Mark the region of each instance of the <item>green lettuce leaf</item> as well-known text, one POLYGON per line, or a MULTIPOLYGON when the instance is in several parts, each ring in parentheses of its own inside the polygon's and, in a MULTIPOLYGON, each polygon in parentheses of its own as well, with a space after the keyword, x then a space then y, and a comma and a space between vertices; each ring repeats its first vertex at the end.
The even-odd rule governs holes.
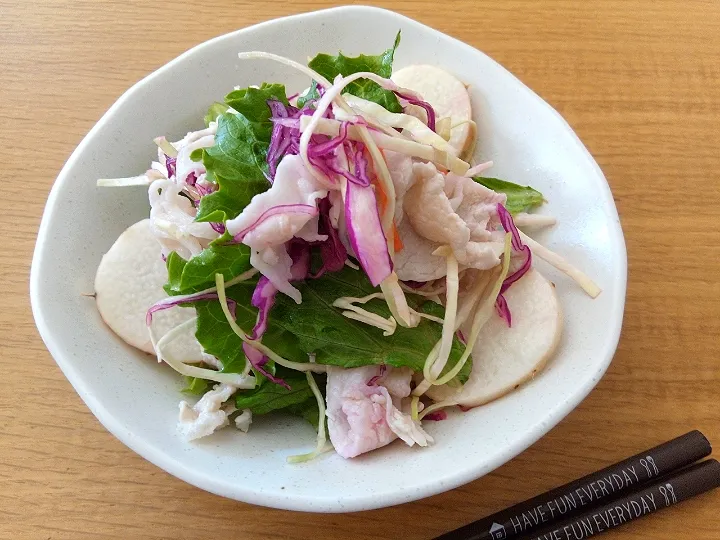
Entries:
MULTIPOLYGON (((337 75, 346 76, 358 72, 371 72, 388 79, 391 75, 394 53, 400 42, 400 32, 397 33, 393 46, 377 56, 361 55, 354 57, 348 57, 340 53, 336 56, 331 56, 327 54, 319 54, 309 61, 308 66, 332 82, 337 75)), ((349 84, 343 91, 379 104, 392 112, 402 112, 402 108, 393 92, 381 88, 377 83, 365 79, 361 79, 349 84)))
MULTIPOLYGON (((208 111, 204 117, 204 122, 207 128, 210 124, 210 123, 217 120, 217 118, 228 110, 228 106, 226 104, 215 102, 209 107, 208 111)), ((191 160, 198 161, 197 159, 193 159, 193 155, 191 153, 191 160)))
POLYGON ((250 248, 243 244, 226 244, 230 238, 230 234, 226 234, 215 240, 199 254, 186 261, 175 252, 171 252, 167 259, 168 281, 164 287, 168 295, 189 294, 215 286, 215 274, 221 273, 226 281, 231 279, 250 269, 250 248))
POLYGON ((268 99, 275 99, 282 102, 283 104, 288 105, 285 87, 281 84, 272 84, 264 83, 258 88, 249 87, 232 91, 225 98, 225 103, 253 123, 259 126, 265 126, 269 121, 271 113, 267 103, 268 99))
POLYGON ((318 99, 321 97, 317 88, 317 82, 313 80, 311 86, 305 94, 299 96, 297 100, 297 107, 302 109, 308 101, 318 99))
MULTIPOLYGON (((308 354, 314 354, 317 363, 349 368, 370 365, 385 364, 396 367, 409 367, 415 371, 422 371, 426 357, 441 335, 441 324, 424 319, 418 327, 410 329, 398 326, 394 334, 386 337, 381 330, 343 316, 341 310, 332 306, 332 302, 342 296, 362 297, 375 291, 363 272, 345 268, 339 272, 328 274, 317 280, 310 280, 297 285, 303 296, 303 303, 298 305, 284 294, 278 294, 275 305, 270 314, 268 327, 262 341, 280 356, 298 362, 308 362, 308 354)), ((215 301, 195 302, 198 319, 196 336, 207 352, 216 356, 225 364, 229 361, 239 362, 237 356, 241 353, 242 343, 227 323, 219 303, 215 301)), ((258 311, 249 304, 255 283, 242 283, 227 289, 227 296, 237 302, 236 314, 238 324, 248 332, 254 325, 258 311)), ((444 313, 443 307, 419 297, 408 295, 409 304, 415 309, 440 316, 444 313)), ((366 304, 365 308, 384 317, 391 315, 384 301, 374 300, 366 304)), ((446 371, 454 366, 465 347, 455 338, 446 371)), ((472 363, 468 361, 457 377, 462 382, 468 379, 472 363)))
POLYGON ((283 370, 280 375, 291 388, 290 390, 280 385, 268 382, 254 389, 239 391, 236 395, 236 408, 241 409, 250 409, 252 413, 260 415, 294 406, 304 405, 311 400, 317 410, 316 401, 304 373, 290 370, 283 370))
POLYGON ((213 383, 204 379, 195 377, 191 377, 185 376, 186 384, 185 388, 182 389, 182 392, 188 394, 198 396, 203 396, 206 392, 212 388, 213 383))
POLYGON ((521 212, 526 212, 543 204, 544 200, 543 195, 538 191, 529 186, 523 186, 495 178, 479 177, 473 177, 473 180, 486 187, 498 193, 503 193, 507 195, 507 201, 505 206, 510 213, 514 215, 521 212))
MULTIPOLYGON (((319 424, 319 411, 316 399, 314 396, 304 402, 290 405, 284 409, 285 411, 293 415, 298 416, 304 419, 312 425, 317 431, 319 424)), ((326 386, 323 384, 317 384, 322 389, 326 386)), ((326 433, 327 431, 327 423, 326 425, 326 433)))
POLYGON ((226 96, 226 103, 239 113, 224 113, 218 117, 218 126, 215 138, 215 146, 202 150, 202 160, 207 172, 207 177, 218 184, 218 190, 202 198, 196 220, 203 221, 223 222, 238 215, 256 194, 266 191, 270 185, 265 175, 267 171, 266 157, 272 131, 271 112, 266 102, 270 99, 277 99, 287 104, 284 85, 276 84, 264 84, 259 88, 248 88, 232 92, 226 96))

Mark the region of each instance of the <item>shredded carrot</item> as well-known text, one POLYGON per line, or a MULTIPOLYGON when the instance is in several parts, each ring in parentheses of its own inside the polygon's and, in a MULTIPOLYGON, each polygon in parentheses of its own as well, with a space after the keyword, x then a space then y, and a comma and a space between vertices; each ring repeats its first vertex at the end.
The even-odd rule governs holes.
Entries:
POLYGON ((394 249, 396 253, 400 252, 404 247, 403 243, 399 235, 395 222, 393 221, 393 231, 394 239, 393 237, 394 243, 394 249))
POLYGON ((376 198, 378 205, 378 210, 381 216, 384 213, 388 202, 387 195, 380 182, 379 183, 376 176, 372 181, 372 185, 374 186, 376 198))
MULTIPOLYGON (((387 195, 381 183, 379 182, 377 177, 372 178, 372 185, 374 186, 378 209, 380 215, 384 214, 387 207, 388 201, 387 195)), ((392 234, 393 236, 394 250, 396 253, 402 250, 404 247, 396 226, 393 220, 392 234)), ((379 150, 385 159, 385 155, 382 149, 379 150)))

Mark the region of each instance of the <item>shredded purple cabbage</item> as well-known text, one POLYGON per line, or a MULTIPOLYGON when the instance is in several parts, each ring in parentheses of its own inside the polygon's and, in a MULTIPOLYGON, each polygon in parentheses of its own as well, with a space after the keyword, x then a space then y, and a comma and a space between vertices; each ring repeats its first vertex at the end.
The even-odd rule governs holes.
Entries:
MULTIPOLYGON (((278 292, 274 285, 265 276, 261 276, 253 293, 251 304, 258 309, 258 313, 256 323, 250 335, 251 339, 256 340, 261 339, 267 328, 269 316, 278 292)), ((306 278, 309 270, 310 257, 309 244, 305 241, 298 239, 292 239, 287 246, 288 253, 293 262, 291 269, 291 281, 298 281, 306 278)), ((272 382, 291 390, 290 385, 284 380, 269 373, 264 367, 269 359, 259 351, 248 344, 243 342, 243 351, 254 369, 266 377, 272 382)))
POLYGON ((274 216, 282 214, 307 214, 313 216, 318 215, 318 210, 315 206, 304 204, 282 204, 271 207, 266 210, 250 225, 234 235, 233 243, 241 243, 246 235, 251 232, 268 219, 274 216))
POLYGON ((293 262, 290 271, 291 274, 290 281, 302 281, 308 277, 310 269, 310 245, 307 241, 293 237, 286 245, 288 254, 293 262))
POLYGON ((512 317, 509 307, 503 295, 510 287, 513 284, 524 276, 530 269, 532 265, 532 254, 530 248, 522 243, 519 231, 515 225, 511 215, 502 204, 497 204, 497 210, 499 219, 502 226, 505 231, 511 233, 511 244, 513 250, 524 257, 522 264, 512 274, 508 275, 501 286, 499 295, 496 301, 495 306, 499 316, 511 326, 512 317))
POLYGON ((318 233, 328 236, 326 240, 312 243, 319 246, 322 262, 321 268, 310 277, 314 278, 318 278, 327 272, 337 272, 343 268, 347 257, 347 251, 340 238, 338 230, 333 227, 329 214, 331 206, 329 198, 325 197, 318 204, 320 215, 318 226, 318 233))
POLYGON ((203 293, 188 296, 178 299, 171 297, 161 300, 150 307, 146 314, 146 323, 149 327, 152 322, 152 317, 154 313, 177 306, 181 304, 192 303, 201 300, 210 300, 217 299, 218 297, 217 293, 203 293))
POLYGON ((512 316, 509 307, 505 298, 502 294, 499 294, 496 300, 495 307, 498 314, 507 324, 510 328, 512 325, 512 316))
MULTIPOLYGON (((253 340, 260 339, 263 335, 267 328, 269 314, 275 300, 278 291, 268 278, 262 276, 259 280, 252 295, 251 304, 258 309, 258 313, 256 323, 249 337, 253 340)), ((269 359, 259 351, 247 343, 243 343, 243 350, 248 360, 255 370, 266 377, 272 382, 280 385, 291 391, 291 387, 283 379, 276 377, 263 368, 269 359)))
MULTIPOLYGON (((324 135, 314 134, 311 138, 308 147, 308 161, 324 174, 332 182, 335 175, 342 175, 349 181, 359 185, 366 186, 371 184, 367 170, 368 162, 365 156, 365 146, 359 142, 349 141, 348 136, 348 127, 357 124, 366 124, 361 117, 354 122, 341 122, 338 136, 331 138, 324 135), (347 158, 354 166, 354 174, 337 164, 336 152, 341 148, 345 151, 347 158)), ((300 129, 300 116, 314 114, 313 104, 309 101, 301 110, 289 105, 287 106, 276 100, 269 100, 268 104, 271 110, 273 127, 270 144, 267 152, 268 180, 273 183, 278 164, 285 155, 295 155, 299 153, 300 129)), ((323 116, 327 118, 333 118, 332 112, 329 108, 323 116)))
POLYGON ((442 411, 438 411, 430 413, 424 416, 423 419, 427 420, 436 421, 441 421, 446 420, 448 416, 446 412, 441 410, 442 411))
POLYGON ((429 103, 413 97, 394 91, 395 94, 399 97, 411 104, 419 106, 424 109, 427 115, 427 124, 429 128, 434 132, 436 128, 436 116, 435 112, 433 108, 429 103))
MULTIPOLYGON (((309 101, 300 109, 290 105, 285 105, 277 100, 268 100, 268 105, 271 110, 273 127, 266 159, 268 166, 268 180, 273 183, 278 164, 285 155, 297 155, 299 151, 300 129, 300 117, 306 115, 312 115, 314 111, 314 101, 309 101)), ((330 172, 320 158, 333 150, 340 142, 330 145, 330 150, 324 147, 317 151, 314 147, 325 145, 334 141, 323 135, 312 135, 311 144, 308 150, 309 158, 312 164, 317 167, 330 177, 330 172)), ((323 116, 327 118, 332 118, 332 112, 329 108, 323 116)))
POLYGON ((379 365, 379 370, 378 374, 372 377, 367 381, 366 385, 369 386, 377 386, 378 381, 384 376, 387 370, 387 366, 384 364, 379 365))
POLYGON ((175 176, 176 172, 176 158, 168 156, 167 154, 164 154, 165 158, 165 162, 168 173, 168 178, 171 178, 175 176))

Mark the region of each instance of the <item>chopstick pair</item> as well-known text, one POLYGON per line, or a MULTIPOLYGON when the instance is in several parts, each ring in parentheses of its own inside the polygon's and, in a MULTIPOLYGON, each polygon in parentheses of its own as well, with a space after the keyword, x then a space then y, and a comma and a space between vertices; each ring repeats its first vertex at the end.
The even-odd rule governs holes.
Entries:
POLYGON ((694 463, 712 453, 711 445, 703 434, 696 430, 596 472, 438 537, 433 540, 582 540, 677 503, 720 486, 720 463, 713 459, 694 463))

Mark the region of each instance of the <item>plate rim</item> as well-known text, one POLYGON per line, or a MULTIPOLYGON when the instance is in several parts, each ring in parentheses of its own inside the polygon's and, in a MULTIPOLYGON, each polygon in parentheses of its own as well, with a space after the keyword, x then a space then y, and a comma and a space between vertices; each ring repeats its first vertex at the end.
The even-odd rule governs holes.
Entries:
POLYGON ((130 449, 160 468, 186 482, 211 493, 241 501, 280 509, 315 512, 343 512, 369 510, 410 502, 450 490, 481 477, 512 459, 531 446, 554 427, 580 404, 600 380, 613 359, 621 334, 627 285, 627 250, 621 224, 608 182, 599 166, 567 121, 549 104, 513 74, 485 53, 447 34, 397 12, 372 6, 348 5, 300 13, 265 21, 218 36, 192 47, 135 83, 117 99, 90 130, 71 154, 54 181, 44 208, 31 263, 29 286, 32 313, 40 335, 52 357, 80 397, 105 428, 130 449), (220 41, 229 40, 251 29, 274 25, 279 21, 298 21, 320 15, 334 15, 347 12, 372 13, 394 18, 406 25, 413 26, 425 32, 440 34, 469 53, 482 55, 512 77, 524 93, 562 122, 588 163, 603 181, 600 186, 604 198, 603 207, 609 211, 617 226, 612 238, 618 243, 618 286, 602 294, 613 294, 612 311, 616 314, 611 325, 611 338, 604 346, 602 362, 592 376, 545 416, 545 422, 540 422, 494 459, 473 467, 466 467, 454 475, 428 483, 414 490, 398 490, 392 495, 375 496, 371 493, 345 500, 322 496, 309 500, 300 500, 296 497, 263 492, 217 480, 200 473, 135 436, 124 427, 121 421, 106 410, 101 401, 84 382, 77 371, 54 342, 53 331, 43 312, 42 299, 39 295, 45 243, 58 206, 59 195, 72 170, 97 132, 109 122, 130 97, 166 71, 183 62, 200 50, 220 41))

